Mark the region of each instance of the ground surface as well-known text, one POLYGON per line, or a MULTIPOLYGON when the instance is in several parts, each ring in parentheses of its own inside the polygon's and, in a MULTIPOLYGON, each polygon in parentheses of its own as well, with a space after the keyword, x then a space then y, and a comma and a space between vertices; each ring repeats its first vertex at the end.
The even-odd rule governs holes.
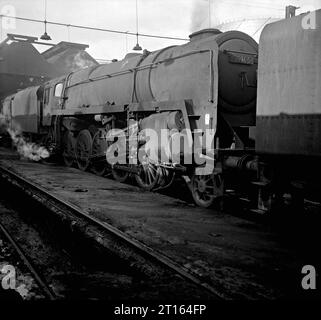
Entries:
POLYGON ((174 261, 191 270, 215 288, 226 298, 243 298, 256 299, 265 298, 269 299, 299 297, 305 294, 301 288, 301 272, 302 266, 309 263, 308 258, 297 254, 296 250, 280 237, 278 232, 273 231, 269 225, 250 221, 239 217, 209 209, 202 209, 179 199, 157 193, 145 192, 132 185, 119 183, 110 179, 96 176, 90 173, 85 173, 73 168, 68 168, 57 165, 40 164, 14 158, 4 152, 0 153, 0 165, 7 167, 62 198, 78 206, 101 220, 111 224, 130 236, 164 254, 174 261))

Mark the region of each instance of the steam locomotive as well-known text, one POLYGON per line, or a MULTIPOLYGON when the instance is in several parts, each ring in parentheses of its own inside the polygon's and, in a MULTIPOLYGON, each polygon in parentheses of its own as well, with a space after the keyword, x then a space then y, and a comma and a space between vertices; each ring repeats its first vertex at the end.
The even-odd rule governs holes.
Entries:
MULTIPOLYGON (((4 99, 2 113, 10 127, 20 130, 31 139, 46 145, 53 154, 60 154, 67 166, 77 165, 80 170, 91 170, 100 176, 110 172, 116 180, 123 182, 130 176, 134 176, 139 186, 146 190, 154 190, 169 187, 177 175, 183 177, 190 189, 194 200, 199 206, 208 207, 230 190, 248 194, 258 211, 265 212, 288 192, 293 195, 293 199, 302 199, 306 190, 315 190, 312 181, 316 181, 316 172, 320 172, 317 163, 320 156, 320 81, 320 55, 316 54, 320 48, 320 24, 313 30, 303 30, 301 24, 304 15, 267 25, 262 33, 260 43, 260 58, 258 61, 258 45, 250 36, 238 31, 221 32, 216 29, 206 29, 191 34, 189 43, 142 54, 128 53, 122 61, 87 68, 50 81, 41 86, 28 88, 4 99)), ((320 21, 321 11, 316 11, 316 21, 320 21)))

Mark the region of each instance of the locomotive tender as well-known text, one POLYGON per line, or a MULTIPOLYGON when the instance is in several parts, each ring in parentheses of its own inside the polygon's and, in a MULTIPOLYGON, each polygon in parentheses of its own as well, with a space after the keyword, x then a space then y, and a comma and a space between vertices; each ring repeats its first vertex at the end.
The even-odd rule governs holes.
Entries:
POLYGON ((261 34, 259 51, 257 111, 256 132, 256 153, 259 159, 258 172, 258 177, 260 192, 259 206, 261 210, 269 210, 273 204, 281 203, 284 194, 290 195, 296 208, 301 211, 304 199, 321 204, 320 185, 321 172, 320 168, 321 144, 321 9, 267 25, 261 34))
POLYGON ((320 202, 320 192, 318 186, 321 176, 319 165, 321 153, 320 89, 321 61, 321 10, 266 25, 261 35, 258 59, 258 46, 252 38, 242 32, 232 31, 223 33, 215 29, 205 29, 190 35, 190 43, 141 54, 127 54, 123 60, 104 65, 84 69, 50 81, 41 86, 25 89, 5 99, 2 113, 9 123, 35 139, 43 139, 50 149, 61 154, 66 165, 71 166, 75 164, 82 170, 90 169, 101 176, 109 170, 117 181, 125 181, 129 175, 135 176, 138 185, 147 190, 154 190, 169 186, 177 173, 185 179, 197 204, 204 207, 209 206, 229 190, 248 196, 259 213, 269 211, 274 204, 283 201, 285 195, 290 195, 294 204, 299 208, 305 199, 320 202), (153 129, 160 137, 162 130, 167 129, 166 139, 150 143, 151 137, 145 129, 153 129), (302 21, 309 14, 314 14, 315 25, 313 29, 304 29, 302 21), (148 143, 154 152, 144 154, 143 160, 137 156, 148 143), (108 149, 117 161, 107 162, 108 149), (181 146, 174 143, 177 133, 182 141, 181 146), (212 163, 211 172, 204 170, 208 162, 212 163), (123 129, 124 141, 115 129, 123 129), (162 156, 165 152, 168 156, 164 162, 162 156), (126 162, 118 161, 124 155, 126 162), (215 133, 209 137, 207 131, 215 133))

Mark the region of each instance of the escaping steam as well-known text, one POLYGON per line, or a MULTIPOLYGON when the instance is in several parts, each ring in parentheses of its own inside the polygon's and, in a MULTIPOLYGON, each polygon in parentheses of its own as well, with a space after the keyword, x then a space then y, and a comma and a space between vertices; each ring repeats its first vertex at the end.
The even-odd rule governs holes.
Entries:
POLYGON ((198 1, 194 1, 194 5, 192 13, 191 30, 189 31, 194 32, 200 30, 204 28, 208 27, 209 22, 208 15, 208 0, 196 0, 198 1))
POLYGON ((48 158, 50 155, 49 151, 44 147, 40 146, 35 143, 29 142, 26 141, 19 132, 11 129, 7 129, 7 131, 11 137, 13 143, 16 147, 19 154, 24 158, 34 161, 39 161, 42 159, 48 158))
POLYGON ((74 57, 71 64, 71 69, 74 71, 78 71, 76 70, 83 69, 89 67, 95 66, 96 64, 96 63, 86 58, 86 53, 82 51, 79 51, 74 57))
MULTIPOLYGON (((220 19, 225 13, 224 8, 224 1, 210 0, 194 0, 193 5, 191 20, 190 32, 194 32, 211 27, 211 28, 215 28, 219 23, 220 19)), ((229 6, 225 6, 227 8, 229 6)))

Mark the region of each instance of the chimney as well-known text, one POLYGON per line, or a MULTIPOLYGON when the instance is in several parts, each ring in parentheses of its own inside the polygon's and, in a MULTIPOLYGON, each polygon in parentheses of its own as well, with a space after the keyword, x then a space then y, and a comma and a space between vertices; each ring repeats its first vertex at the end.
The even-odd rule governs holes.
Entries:
POLYGON ((294 7, 296 6, 288 5, 290 6, 286 6, 286 12, 285 16, 286 20, 288 18, 294 17, 296 14, 296 9, 299 9, 299 7, 294 7))

